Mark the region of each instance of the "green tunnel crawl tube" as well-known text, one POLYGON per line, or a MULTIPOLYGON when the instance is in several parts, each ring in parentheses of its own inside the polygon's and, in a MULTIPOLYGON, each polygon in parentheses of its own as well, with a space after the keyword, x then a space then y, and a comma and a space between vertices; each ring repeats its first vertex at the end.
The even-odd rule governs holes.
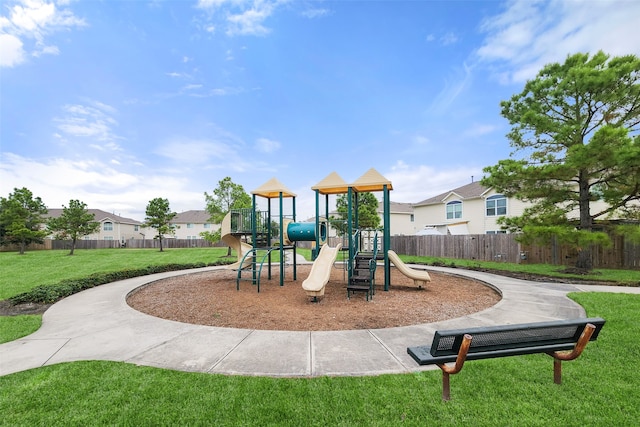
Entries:
POLYGON ((285 244, 289 245, 293 242, 304 241, 314 241, 319 240, 320 245, 326 243, 327 237, 327 225, 326 221, 319 222, 319 236, 316 236, 316 224, 308 222, 303 223, 299 223, 291 221, 286 223, 284 229, 284 238, 285 244))

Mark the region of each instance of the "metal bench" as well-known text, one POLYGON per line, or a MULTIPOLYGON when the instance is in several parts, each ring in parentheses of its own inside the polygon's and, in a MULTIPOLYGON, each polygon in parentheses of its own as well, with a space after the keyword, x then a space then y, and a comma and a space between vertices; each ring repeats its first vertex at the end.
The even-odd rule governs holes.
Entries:
POLYGON ((561 361, 572 360, 580 356, 588 342, 596 340, 605 322, 601 317, 555 321, 440 331, 436 331, 431 346, 422 346, 408 347, 407 351, 419 365, 435 364, 443 371, 443 400, 450 400, 450 381, 449 376, 460 372, 465 361, 529 354, 546 353, 554 358, 554 382, 561 385, 561 361), (454 361, 455 365, 445 365, 454 361))

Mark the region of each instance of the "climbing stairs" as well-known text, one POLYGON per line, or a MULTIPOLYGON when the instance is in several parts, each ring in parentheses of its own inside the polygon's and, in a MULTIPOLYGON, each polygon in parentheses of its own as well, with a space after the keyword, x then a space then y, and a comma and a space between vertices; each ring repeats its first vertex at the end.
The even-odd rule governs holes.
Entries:
POLYGON ((360 252, 354 257, 353 270, 347 286, 347 295, 349 299, 352 292, 365 292, 367 301, 371 299, 375 293, 375 273, 377 265, 377 261, 372 252, 360 252))

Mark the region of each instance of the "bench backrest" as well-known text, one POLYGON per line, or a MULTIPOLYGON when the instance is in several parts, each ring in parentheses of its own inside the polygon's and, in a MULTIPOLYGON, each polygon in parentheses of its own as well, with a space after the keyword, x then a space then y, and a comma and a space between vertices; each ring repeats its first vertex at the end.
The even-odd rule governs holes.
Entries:
POLYGON ((442 331, 436 331, 430 351, 431 355, 435 357, 440 356, 457 355, 464 336, 469 333, 472 337, 469 353, 498 352, 502 350, 521 348, 525 354, 527 348, 534 348, 547 347, 552 350, 572 349, 582 333, 586 325, 590 323, 597 326, 589 341, 595 340, 605 322, 603 318, 587 318, 544 322, 509 325, 442 331))

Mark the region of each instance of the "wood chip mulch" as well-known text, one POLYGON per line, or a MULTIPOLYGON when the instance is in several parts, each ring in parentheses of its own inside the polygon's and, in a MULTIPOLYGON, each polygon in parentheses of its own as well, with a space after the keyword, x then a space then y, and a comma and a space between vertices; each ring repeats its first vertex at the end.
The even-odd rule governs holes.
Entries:
POLYGON ((432 280, 424 289, 409 287, 413 282, 395 269, 391 268, 391 287, 387 293, 382 288, 384 277, 382 268, 376 272, 377 290, 372 300, 366 301, 364 292, 356 294, 347 299, 346 272, 338 266, 334 266, 324 297, 315 303, 302 289, 302 282, 309 275, 310 265, 297 265, 297 280, 293 281, 293 266, 288 266, 285 271, 284 285, 280 286, 279 265, 272 266, 272 278, 268 280, 267 267, 263 268, 259 294, 255 285, 245 281, 240 282, 240 290, 236 290, 236 272, 231 270, 218 270, 204 273, 188 274, 153 282, 133 292, 128 298, 128 304, 137 310, 158 317, 188 323, 224 327, 266 330, 317 331, 388 328, 433 322, 464 316, 494 306, 500 299, 500 295, 493 289, 477 281, 449 274, 430 272, 432 280))

